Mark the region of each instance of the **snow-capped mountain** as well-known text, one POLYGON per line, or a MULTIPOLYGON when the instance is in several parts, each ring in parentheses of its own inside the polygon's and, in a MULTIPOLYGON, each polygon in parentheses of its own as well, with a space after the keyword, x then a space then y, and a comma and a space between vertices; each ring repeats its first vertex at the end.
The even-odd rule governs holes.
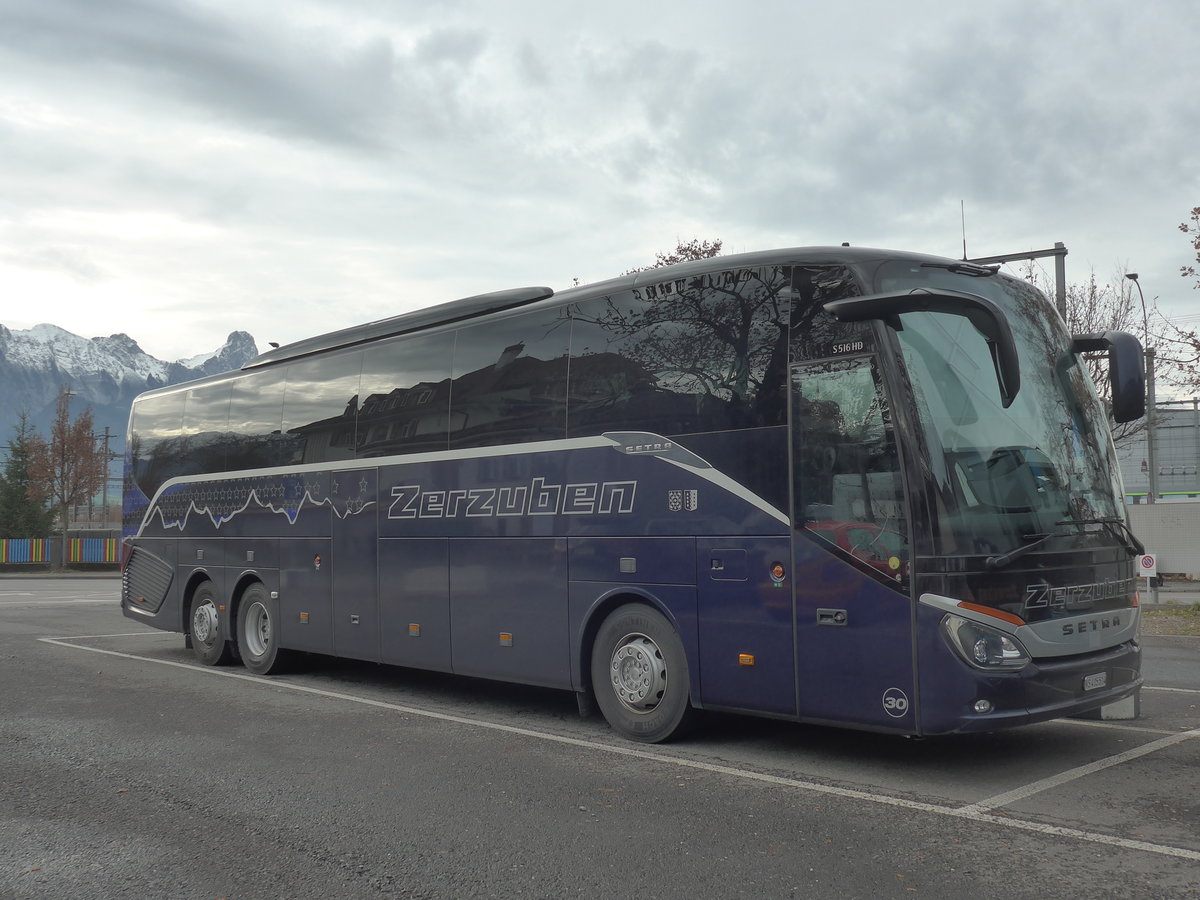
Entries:
POLYGON ((132 398, 146 390, 238 368, 259 354, 253 337, 244 331, 231 332, 225 344, 215 351, 172 362, 158 360, 141 349, 135 340, 124 334, 87 339, 51 324, 40 324, 24 331, 12 330, 0 324, 0 449, 10 441, 21 410, 25 410, 35 428, 47 436, 59 394, 65 386, 72 392, 71 406, 73 416, 86 405, 91 405, 96 432, 102 435, 107 425, 111 437, 110 450, 122 451, 132 398))

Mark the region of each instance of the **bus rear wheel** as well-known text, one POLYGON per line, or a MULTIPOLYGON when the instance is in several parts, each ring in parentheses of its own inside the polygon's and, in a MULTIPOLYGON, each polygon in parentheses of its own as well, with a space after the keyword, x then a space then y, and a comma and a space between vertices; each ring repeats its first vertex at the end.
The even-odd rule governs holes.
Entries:
POLYGON ((614 730, 632 740, 648 743, 663 742, 682 735, 692 722, 695 712, 691 705, 686 656, 679 636, 665 617, 654 609, 640 604, 628 604, 613 611, 603 622, 594 640, 591 664, 592 685, 600 710, 614 730))
POLYGON ((242 661, 247 669, 256 674, 263 675, 277 674, 287 669, 292 655, 278 646, 278 605, 263 585, 256 583, 247 588, 242 598, 237 615, 238 644, 242 661))
POLYGON ((234 657, 216 602, 217 592, 215 585, 210 581, 203 581, 198 585, 193 593, 189 611, 189 630, 190 646, 197 659, 204 664, 212 666, 229 665, 234 657))

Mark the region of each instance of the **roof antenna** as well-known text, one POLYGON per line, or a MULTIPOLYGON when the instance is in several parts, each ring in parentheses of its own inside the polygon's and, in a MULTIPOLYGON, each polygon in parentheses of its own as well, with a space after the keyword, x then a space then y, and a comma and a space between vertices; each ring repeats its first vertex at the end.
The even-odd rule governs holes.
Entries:
POLYGON ((960 199, 960 214, 962 234, 963 252, 963 262, 968 261, 966 237, 965 224, 965 205, 964 201, 960 199))

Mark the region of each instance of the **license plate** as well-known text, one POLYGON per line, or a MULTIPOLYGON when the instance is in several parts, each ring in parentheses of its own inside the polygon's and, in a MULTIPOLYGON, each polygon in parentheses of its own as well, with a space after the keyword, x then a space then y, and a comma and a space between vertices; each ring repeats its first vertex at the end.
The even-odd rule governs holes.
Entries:
POLYGON ((1082 687, 1085 692, 1105 687, 1107 684, 1107 672, 1101 672, 1088 675, 1084 677, 1082 687))

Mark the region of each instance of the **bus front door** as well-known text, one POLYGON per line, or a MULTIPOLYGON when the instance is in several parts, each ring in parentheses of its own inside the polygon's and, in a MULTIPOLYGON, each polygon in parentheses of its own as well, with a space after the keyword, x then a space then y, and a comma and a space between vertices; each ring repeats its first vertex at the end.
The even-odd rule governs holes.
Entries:
POLYGON ((858 354, 793 364, 791 377, 792 453, 794 504, 793 579, 795 606, 798 711, 800 718, 914 732, 916 724, 912 611, 907 588, 908 522, 891 415, 874 356, 858 354))

